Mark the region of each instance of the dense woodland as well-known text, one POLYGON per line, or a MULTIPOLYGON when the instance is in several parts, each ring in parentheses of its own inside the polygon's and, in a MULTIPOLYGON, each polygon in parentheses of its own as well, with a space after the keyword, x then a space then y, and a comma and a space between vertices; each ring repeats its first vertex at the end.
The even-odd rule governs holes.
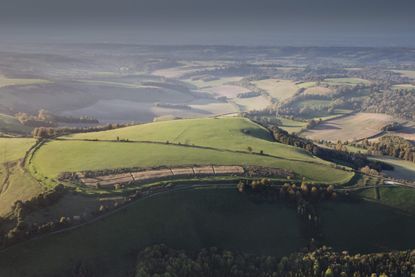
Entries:
POLYGON ((358 277, 362 276, 391 277, 399 277, 410 276, 415 270, 415 253, 410 251, 382 253, 377 254, 353 255, 346 252, 336 252, 327 247, 323 247, 309 251, 297 253, 280 259, 272 256, 256 256, 232 251, 228 251, 213 247, 194 252, 172 249, 164 245, 155 245, 145 249, 138 254, 136 272, 136 277, 174 276, 238 276, 257 277, 261 276, 274 277, 280 276, 317 277, 345 277, 349 276, 358 277))
POLYGON ((15 115, 21 124, 32 127, 56 127, 60 123, 68 123, 73 124, 71 123, 86 124, 97 124, 100 122, 96 119, 91 117, 78 117, 62 116, 56 115, 46 110, 42 109, 36 115, 32 115, 25 113, 20 112, 15 115))
POLYGON ((401 90, 394 90, 390 91, 372 93, 362 104, 362 110, 369 112, 384 113, 397 116, 402 118, 414 120, 415 118, 415 94, 413 91, 401 90))
POLYGON ((367 150, 369 155, 385 155, 413 162, 415 162, 415 146, 412 142, 400 137, 396 136, 385 136, 374 142, 370 142, 366 140, 360 145, 367 150))

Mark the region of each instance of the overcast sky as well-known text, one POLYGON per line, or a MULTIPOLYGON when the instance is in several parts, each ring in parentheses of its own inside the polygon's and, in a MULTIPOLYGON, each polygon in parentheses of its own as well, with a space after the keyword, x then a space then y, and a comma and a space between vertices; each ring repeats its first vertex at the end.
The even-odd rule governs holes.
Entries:
POLYGON ((381 46, 386 45, 402 45, 414 46, 415 0, 197 0, 0 0, 0 32, 9 39, 45 37, 56 40, 88 40, 167 44, 247 44, 251 45, 270 44, 282 45, 294 44, 339 45, 348 44, 381 46))

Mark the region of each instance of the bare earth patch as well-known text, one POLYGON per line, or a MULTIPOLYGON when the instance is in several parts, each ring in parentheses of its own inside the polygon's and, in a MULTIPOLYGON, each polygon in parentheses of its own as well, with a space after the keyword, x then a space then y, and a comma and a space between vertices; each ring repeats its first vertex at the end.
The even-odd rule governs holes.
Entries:
POLYGON ((346 141, 358 140, 374 136, 381 132, 382 127, 393 122, 394 120, 392 116, 374 113, 359 113, 331 120, 326 121, 315 128, 307 131, 302 134, 309 139, 318 140, 322 139, 336 142, 337 140, 346 141))
POLYGON ((243 167, 239 166, 195 166, 193 167, 180 167, 168 169, 148 170, 143 171, 119 174, 115 174, 93 177, 95 178, 87 178, 81 177, 80 179, 83 184, 89 186, 98 186, 109 188, 113 187, 118 184, 130 184, 134 182, 145 182, 158 180, 175 177, 186 177, 198 175, 198 176, 203 175, 207 176, 210 175, 242 174, 245 172, 243 167))

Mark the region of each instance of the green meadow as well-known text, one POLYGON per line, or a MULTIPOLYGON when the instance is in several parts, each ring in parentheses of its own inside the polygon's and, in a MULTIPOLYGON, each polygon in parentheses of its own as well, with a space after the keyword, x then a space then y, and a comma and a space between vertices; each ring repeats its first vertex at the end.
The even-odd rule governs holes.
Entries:
POLYGON ((310 180, 317 182, 343 184, 352 178, 353 173, 334 168, 334 165, 320 159, 298 148, 274 142, 270 133, 262 127, 246 119, 240 118, 210 118, 208 119, 197 119, 157 122, 101 132, 72 135, 63 140, 56 140, 48 142, 35 152, 30 166, 33 172, 42 178, 56 178, 59 173, 67 171, 93 170, 129 167, 143 167, 203 164, 245 165, 254 165, 286 169, 291 170, 299 176, 303 176, 310 180), (115 141, 118 139, 127 141, 115 141))

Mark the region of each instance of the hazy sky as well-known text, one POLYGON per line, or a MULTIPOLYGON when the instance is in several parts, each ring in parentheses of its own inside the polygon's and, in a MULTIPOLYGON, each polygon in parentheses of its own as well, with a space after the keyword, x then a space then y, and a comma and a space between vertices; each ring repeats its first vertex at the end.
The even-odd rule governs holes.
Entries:
POLYGON ((0 0, 0 31, 9 39, 45 37, 56 40, 85 40, 179 44, 286 44, 326 44, 388 45, 403 45, 414 46, 415 0, 23 0, 0 0))

